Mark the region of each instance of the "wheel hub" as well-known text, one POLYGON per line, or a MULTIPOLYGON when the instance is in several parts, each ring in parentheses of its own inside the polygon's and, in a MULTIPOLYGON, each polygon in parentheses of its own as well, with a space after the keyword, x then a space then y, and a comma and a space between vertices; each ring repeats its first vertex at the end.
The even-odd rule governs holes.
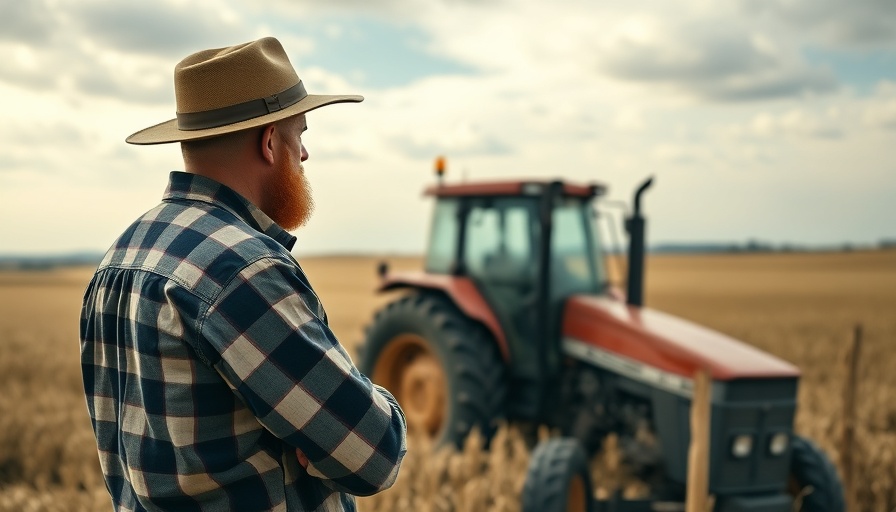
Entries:
POLYGON ((423 433, 430 437, 435 437, 444 424, 447 392, 445 374, 439 359, 424 338, 415 334, 406 333, 397 336, 388 343, 374 368, 373 380, 381 383, 394 394, 405 414, 409 430, 423 433))
POLYGON ((442 424, 442 411, 444 404, 444 388, 445 384, 439 363, 428 354, 422 354, 417 355, 407 368, 402 377, 400 388, 400 394, 407 405, 405 412, 409 422, 429 433, 435 433, 442 424))

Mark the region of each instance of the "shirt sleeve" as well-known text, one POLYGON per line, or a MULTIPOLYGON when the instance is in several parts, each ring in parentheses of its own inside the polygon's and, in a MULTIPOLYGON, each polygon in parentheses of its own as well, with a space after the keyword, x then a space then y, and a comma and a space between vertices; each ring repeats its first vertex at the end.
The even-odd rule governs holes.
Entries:
POLYGON ((404 415, 392 396, 359 372, 322 317, 323 309, 301 270, 294 263, 274 258, 264 258, 245 267, 224 289, 210 307, 198 329, 205 345, 211 345, 220 357, 214 366, 268 431, 291 446, 300 449, 309 459, 308 474, 323 480, 334 489, 360 496, 373 494, 391 486, 397 476, 399 466, 406 451, 406 425, 404 415))

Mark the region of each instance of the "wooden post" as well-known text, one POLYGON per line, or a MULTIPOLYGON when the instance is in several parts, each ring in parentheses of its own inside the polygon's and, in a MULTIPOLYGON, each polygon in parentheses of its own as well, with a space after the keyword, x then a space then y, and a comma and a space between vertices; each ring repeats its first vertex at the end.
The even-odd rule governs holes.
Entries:
POLYGON ((842 408, 842 434, 840 450, 840 462, 846 496, 846 510, 850 512, 857 512, 854 480, 853 459, 856 417, 856 403, 859 359, 862 341, 863 328, 861 324, 857 324, 854 329, 853 338, 845 359, 846 372, 842 408))
POLYGON ((711 379, 709 373, 705 370, 699 370, 694 378, 693 398, 691 406, 690 429, 691 435, 688 462, 688 470, 686 494, 686 512, 708 512, 710 500, 708 499, 710 439, 711 391, 711 379))

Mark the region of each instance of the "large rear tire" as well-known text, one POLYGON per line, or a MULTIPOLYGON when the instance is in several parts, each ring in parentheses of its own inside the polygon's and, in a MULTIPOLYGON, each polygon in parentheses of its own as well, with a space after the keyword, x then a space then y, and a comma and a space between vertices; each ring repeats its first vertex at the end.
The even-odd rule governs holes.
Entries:
POLYGON ((844 512, 845 508, 844 490, 835 467, 831 461, 820 448, 808 439, 795 435, 792 442, 791 463, 791 475, 793 487, 800 493, 806 489, 808 493, 802 493, 802 505, 800 510, 804 512, 844 512), (807 489, 811 485, 811 490, 807 489))
POLYGON ((474 427, 488 440, 501 420, 506 393, 504 366, 495 343, 482 326, 465 316, 449 301, 440 295, 425 292, 406 296, 389 304, 377 313, 368 329, 358 368, 375 382, 392 392, 405 414, 410 431, 426 435, 437 445, 452 443, 458 447, 474 427))
POLYGON ((578 440, 571 438, 555 438, 541 442, 535 449, 530 460, 522 495, 522 512, 592 512, 594 508, 594 500, 590 473, 584 448, 578 440))

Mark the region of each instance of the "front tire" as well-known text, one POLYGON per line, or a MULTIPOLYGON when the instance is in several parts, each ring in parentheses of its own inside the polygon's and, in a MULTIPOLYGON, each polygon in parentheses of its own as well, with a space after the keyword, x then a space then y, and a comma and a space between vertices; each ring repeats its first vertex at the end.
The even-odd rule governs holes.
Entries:
POLYGON ((844 490, 834 465, 824 452, 816 445, 808 439, 795 435, 792 442, 791 463, 791 477, 793 486, 799 492, 811 486, 811 492, 802 495, 802 505, 800 510, 804 512, 844 512, 845 508, 844 490))
POLYGON ((540 443, 532 453, 522 494, 522 512, 590 512, 594 510, 594 499, 588 462, 584 449, 578 440, 571 438, 553 438, 540 443))
POLYGON ((478 428, 486 440, 490 438, 501 419, 506 392, 503 363, 494 342, 482 326, 465 316, 447 298, 431 293, 419 293, 406 296, 389 304, 377 313, 367 332, 359 367, 374 382, 388 389, 395 397, 405 414, 410 431, 424 434, 436 444, 452 443, 459 448, 472 429, 478 428))

